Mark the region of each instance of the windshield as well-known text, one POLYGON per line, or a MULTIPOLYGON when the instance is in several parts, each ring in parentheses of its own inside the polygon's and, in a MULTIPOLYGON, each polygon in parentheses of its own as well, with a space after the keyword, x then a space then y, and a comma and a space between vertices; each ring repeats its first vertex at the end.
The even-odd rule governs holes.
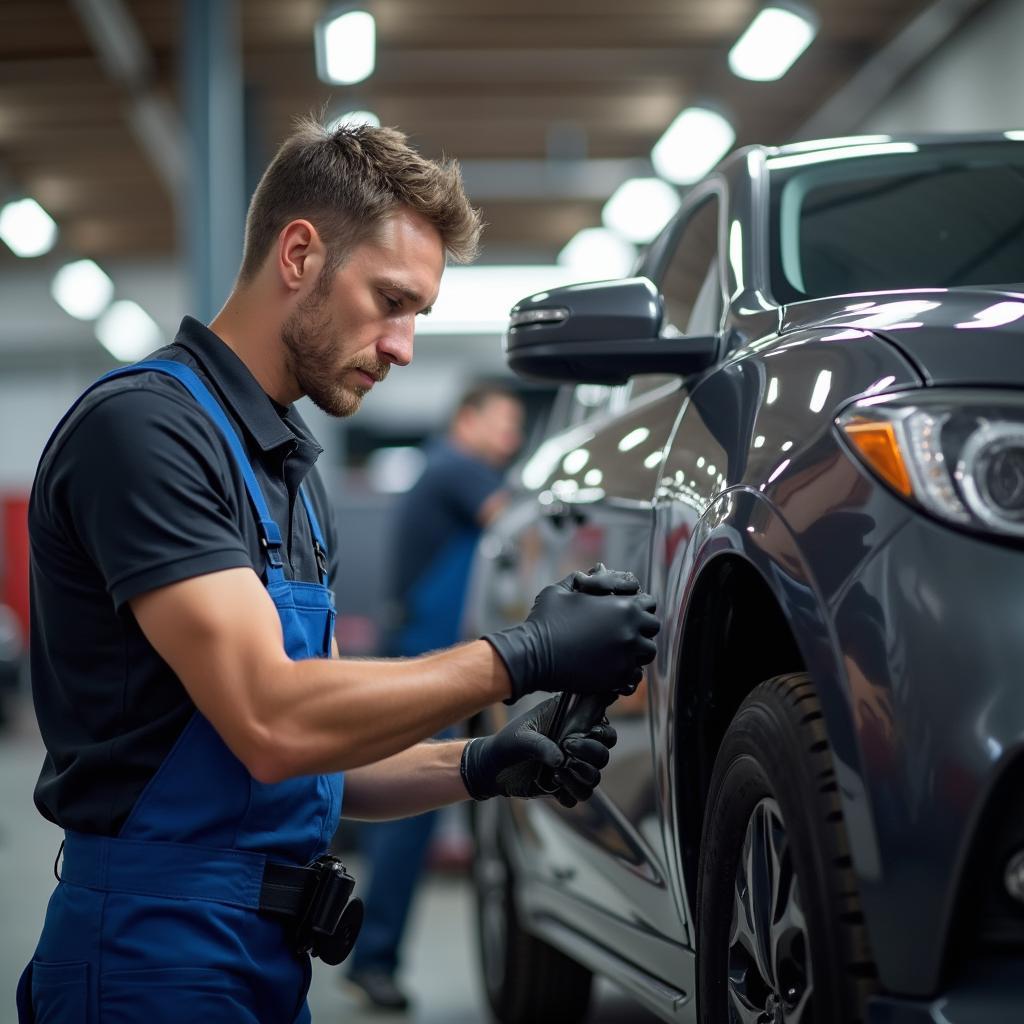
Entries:
POLYGON ((1024 143, 1010 142, 918 148, 909 143, 849 148, 842 151, 801 153, 769 159, 771 179, 771 275, 773 295, 781 303, 844 293, 908 288, 977 285, 1015 286, 1024 281, 1024 143))

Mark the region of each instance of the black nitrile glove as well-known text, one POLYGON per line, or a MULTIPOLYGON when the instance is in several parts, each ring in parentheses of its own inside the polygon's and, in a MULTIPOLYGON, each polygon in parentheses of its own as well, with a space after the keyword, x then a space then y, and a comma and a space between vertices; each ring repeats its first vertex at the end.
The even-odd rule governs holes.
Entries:
POLYGON ((474 800, 483 800, 497 795, 524 798, 552 795, 564 806, 570 807, 589 798, 600 781, 600 771, 608 762, 610 749, 616 743, 616 732, 605 718, 584 731, 570 733, 560 744, 546 736, 559 699, 553 696, 513 720, 494 735, 470 740, 463 751, 460 768, 466 790, 474 800), (547 792, 536 785, 541 766, 552 768, 556 788, 547 792))
POLYGON ((642 678, 642 666, 654 659, 657 648, 653 640, 660 628, 654 599, 640 590, 635 577, 596 566, 593 577, 579 571, 540 591, 526 620, 521 624, 484 636, 502 658, 511 680, 511 694, 505 703, 513 703, 525 694, 539 690, 561 690, 583 694, 600 692, 631 693, 642 678), (615 587, 626 592, 615 594, 615 587))
POLYGON ((628 595, 637 594, 641 589, 639 580, 632 572, 611 570, 599 561, 587 572, 574 573, 573 582, 574 589, 586 594, 597 595, 628 595))

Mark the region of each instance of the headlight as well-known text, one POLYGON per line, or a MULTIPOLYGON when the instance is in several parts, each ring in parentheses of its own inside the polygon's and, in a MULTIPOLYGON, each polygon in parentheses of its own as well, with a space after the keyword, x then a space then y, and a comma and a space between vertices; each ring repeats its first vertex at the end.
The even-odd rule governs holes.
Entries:
POLYGON ((938 389, 865 398, 840 413, 836 423, 856 453, 882 480, 903 497, 954 523, 1019 537, 1024 536, 1024 395, 1008 392, 974 390, 955 391, 938 389))

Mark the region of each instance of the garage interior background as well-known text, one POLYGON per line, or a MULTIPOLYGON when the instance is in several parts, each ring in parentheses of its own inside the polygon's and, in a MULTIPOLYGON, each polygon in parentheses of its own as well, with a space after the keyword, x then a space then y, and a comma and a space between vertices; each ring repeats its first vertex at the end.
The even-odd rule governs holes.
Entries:
MULTIPOLYGON (((629 179, 656 177, 650 152, 676 116, 689 107, 710 108, 726 117, 738 145, 864 133, 899 134, 1024 128, 1024 0, 813 0, 818 33, 794 66, 777 81, 747 81, 731 72, 727 54, 761 7, 757 0, 378 0, 359 5, 376 19, 376 66, 370 77, 350 86, 324 84, 316 73, 314 27, 335 5, 305 0, 0 0, 0 205, 31 196, 56 222, 55 244, 45 253, 24 258, 0 244, 0 595, 23 623, 28 601, 24 508, 38 453, 65 408, 88 383, 118 361, 97 338, 97 323, 68 316, 50 294, 55 273, 70 260, 93 259, 113 281, 113 300, 136 303, 147 315, 140 354, 172 337, 184 312, 209 319, 226 295, 238 264, 244 211, 252 187, 296 113, 324 110, 331 119, 364 110, 407 132, 426 155, 459 158, 470 194, 488 222, 479 264, 448 271, 435 315, 420 328, 414 365, 391 375, 352 422, 335 422, 304 408, 326 451, 320 464, 342 518, 347 572, 339 587, 343 647, 351 653, 373 653, 386 564, 387 511, 414 466, 406 449, 440 426, 465 383, 506 374, 499 344, 503 320, 515 299, 545 286, 622 274, 638 238, 566 247, 579 232, 600 227, 608 199, 629 179)), ((538 387, 526 394, 538 414, 548 393, 538 387)), ((686 185, 663 186, 678 197, 686 185)))
POLYGON ((1021 0, 816 0, 817 35, 792 68, 777 81, 747 81, 731 72, 727 54, 760 8, 756 0, 579 0, 374 0, 364 5, 376 19, 376 67, 368 78, 352 86, 327 85, 316 76, 315 26, 333 7, 316 0, 5 0, 0 5, 0 202, 32 196, 57 223, 54 248, 31 259, 0 246, 0 485, 3 516, 0 595, 24 618, 26 579, 23 509, 37 456, 54 422, 86 384, 118 361, 97 340, 94 322, 73 319, 50 297, 53 275, 69 260, 93 259, 114 283, 113 299, 135 302, 152 320, 152 342, 171 338, 184 311, 209 319, 228 292, 238 261, 245 205, 254 183, 296 113, 324 109, 331 119, 359 109, 405 130, 426 155, 459 158, 470 194, 488 224, 478 266, 448 271, 435 316, 421 325, 414 363, 373 394, 353 422, 331 422, 310 409, 310 420, 327 451, 320 462, 347 525, 345 561, 365 589, 340 592, 343 642, 352 653, 373 652, 385 564, 386 512, 413 465, 403 449, 438 427, 468 380, 505 374, 498 337, 508 308, 520 296, 554 283, 617 276, 631 251, 596 243, 564 249, 580 231, 601 226, 603 206, 624 181, 655 176, 650 151, 679 112, 695 105, 722 113, 735 131, 735 145, 850 134, 1017 128, 1024 124, 1024 70, 1018 57, 1024 17, 1021 0))

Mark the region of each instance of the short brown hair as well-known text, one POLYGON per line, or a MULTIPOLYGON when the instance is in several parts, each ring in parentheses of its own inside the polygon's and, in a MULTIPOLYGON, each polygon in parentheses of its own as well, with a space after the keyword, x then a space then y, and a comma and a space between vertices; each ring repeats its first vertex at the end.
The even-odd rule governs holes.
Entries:
POLYGON ((292 220, 306 218, 314 224, 331 253, 323 272, 332 274, 355 246, 373 236, 381 222, 403 205, 429 219, 441 236, 447 257, 455 262, 469 262, 476 254, 482 225, 479 212, 471 206, 463 188, 460 170, 454 161, 435 162, 425 158, 408 145, 405 135, 396 129, 366 125, 344 126, 331 130, 311 115, 299 119, 294 132, 281 146, 256 187, 247 215, 243 259, 239 277, 242 282, 253 279, 281 230, 292 220))
POLYGON ((495 397, 517 402, 521 401, 519 395, 510 387, 501 382, 480 381, 469 387, 461 396, 455 410, 455 417, 467 409, 479 410, 495 397))

